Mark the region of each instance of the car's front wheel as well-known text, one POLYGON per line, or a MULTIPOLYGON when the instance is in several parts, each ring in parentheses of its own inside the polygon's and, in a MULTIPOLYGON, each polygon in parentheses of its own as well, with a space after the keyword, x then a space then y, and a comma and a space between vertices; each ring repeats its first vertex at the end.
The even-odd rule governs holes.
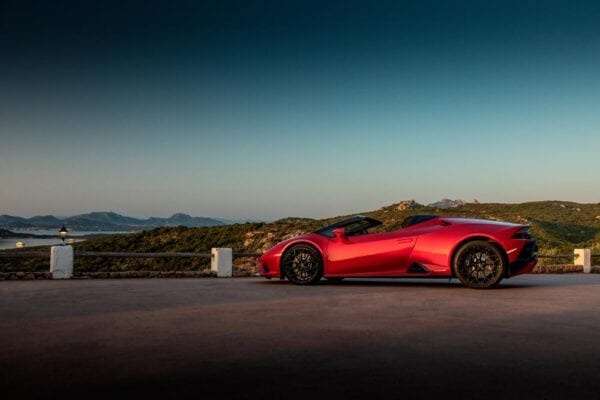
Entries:
POLYGON ((322 259, 318 251, 312 246, 304 244, 298 244, 289 248, 284 254, 282 258, 281 267, 285 275, 292 283, 302 285, 315 283, 320 280, 323 274, 323 266, 322 259))
POLYGON ((453 262, 453 268, 455 276, 459 279, 461 283, 469 287, 481 289, 495 286, 502 280, 506 266, 504 257, 500 250, 495 244, 484 241, 471 241, 461 246, 455 254, 453 262))

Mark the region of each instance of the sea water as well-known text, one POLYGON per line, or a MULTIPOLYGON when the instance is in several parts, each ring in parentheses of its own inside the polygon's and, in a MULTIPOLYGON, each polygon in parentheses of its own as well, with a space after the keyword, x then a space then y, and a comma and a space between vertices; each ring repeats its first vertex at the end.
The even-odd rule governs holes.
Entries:
MULTIPOLYGON (((25 244, 25 248, 39 246, 46 246, 62 244, 62 240, 58 237, 58 232, 55 230, 38 230, 16 229, 10 230, 15 233, 41 235, 50 235, 57 236, 54 238, 0 238, 0 250, 11 249, 16 248, 16 243, 21 242, 25 244)), ((94 231, 70 231, 67 240, 71 237, 77 242, 85 240, 82 236, 93 235, 109 235, 126 234, 132 232, 94 231)))

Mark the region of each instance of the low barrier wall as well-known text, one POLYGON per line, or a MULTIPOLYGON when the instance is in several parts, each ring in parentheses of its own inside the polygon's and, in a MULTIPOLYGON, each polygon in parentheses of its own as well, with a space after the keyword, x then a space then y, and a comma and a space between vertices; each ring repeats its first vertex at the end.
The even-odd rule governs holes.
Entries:
MULTIPOLYGON (((246 265, 236 267, 233 262, 233 258, 244 259, 250 259, 260 257, 260 253, 233 252, 231 248, 213 248, 210 253, 155 253, 113 252, 82 252, 74 251, 72 246, 53 246, 50 252, 5 252, 0 251, 0 258, 28 258, 35 257, 50 258, 50 272, 26 272, 22 271, 0 272, 0 280, 30 280, 53 279, 111 279, 134 278, 192 278, 256 276, 256 268, 250 268, 246 265), (79 257, 125 258, 139 258, 160 259, 176 257, 189 258, 203 258, 212 260, 210 269, 196 270, 159 271, 151 270, 109 271, 89 272, 73 271, 73 260, 79 257)), ((592 254, 589 249, 575 249, 573 255, 538 255, 540 259, 572 259, 574 264, 558 264, 546 265, 538 264, 532 272, 537 273, 600 273, 600 266, 592 266, 592 258, 598 258, 600 254, 592 254)))

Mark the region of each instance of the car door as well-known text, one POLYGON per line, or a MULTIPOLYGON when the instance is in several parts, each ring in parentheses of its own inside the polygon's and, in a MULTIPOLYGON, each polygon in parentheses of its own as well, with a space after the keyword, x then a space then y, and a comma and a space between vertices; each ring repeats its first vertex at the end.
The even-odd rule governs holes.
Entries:
POLYGON ((328 264, 327 275, 391 276, 402 275, 406 272, 408 258, 415 244, 416 236, 395 231, 382 233, 364 234, 341 237, 334 237, 329 240, 327 251, 327 258, 328 264))

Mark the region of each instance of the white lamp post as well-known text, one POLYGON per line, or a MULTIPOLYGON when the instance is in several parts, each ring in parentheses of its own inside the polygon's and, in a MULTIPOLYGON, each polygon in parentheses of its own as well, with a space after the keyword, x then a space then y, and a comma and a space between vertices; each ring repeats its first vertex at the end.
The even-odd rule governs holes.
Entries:
POLYGON ((59 235, 62 240, 63 243, 61 244, 65 245, 65 238, 67 237, 68 233, 68 229, 63 225, 59 232, 59 235))

